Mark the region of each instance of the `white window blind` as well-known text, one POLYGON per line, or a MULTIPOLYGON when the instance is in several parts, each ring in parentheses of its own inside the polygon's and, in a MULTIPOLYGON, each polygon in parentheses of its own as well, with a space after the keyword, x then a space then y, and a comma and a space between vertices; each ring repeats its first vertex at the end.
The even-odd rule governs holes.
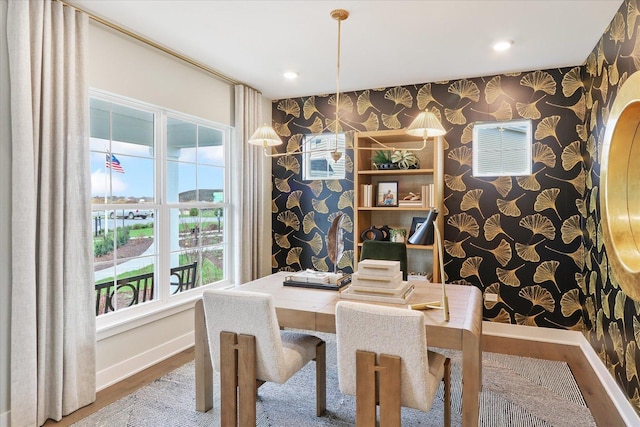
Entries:
POLYGON ((521 121, 478 123, 474 124, 473 133, 473 176, 514 176, 531 174, 531 121, 521 121))

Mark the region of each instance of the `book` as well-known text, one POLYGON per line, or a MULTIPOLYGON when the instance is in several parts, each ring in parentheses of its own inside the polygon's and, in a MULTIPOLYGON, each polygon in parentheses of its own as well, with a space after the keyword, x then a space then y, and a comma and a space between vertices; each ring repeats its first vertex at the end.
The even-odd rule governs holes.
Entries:
POLYGON ((410 298, 414 291, 415 287, 412 285, 410 285, 403 295, 397 296, 392 296, 376 294, 371 294, 353 291, 352 287, 350 286, 340 293, 340 298, 348 299, 361 300, 376 302, 400 304, 406 304, 410 298))
POLYGON ((387 296, 400 297, 406 294, 409 288, 414 286, 408 282, 402 282, 400 287, 389 288, 374 286, 368 286, 355 282, 350 285, 350 290, 355 293, 370 295, 380 295, 387 296))

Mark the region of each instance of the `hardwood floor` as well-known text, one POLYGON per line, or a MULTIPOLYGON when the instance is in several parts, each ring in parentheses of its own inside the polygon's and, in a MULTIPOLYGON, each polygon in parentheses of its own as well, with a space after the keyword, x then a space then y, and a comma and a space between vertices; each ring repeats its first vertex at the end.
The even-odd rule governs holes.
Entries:
MULTIPOLYGON (((597 376, 584 356, 575 346, 546 343, 508 338, 488 336, 483 336, 483 351, 550 360, 561 361, 568 363, 597 425, 625 425, 610 398, 597 380, 597 376)), ((84 418, 119 399, 148 384, 156 379, 194 359, 194 348, 192 347, 119 383, 97 393, 97 398, 95 402, 65 417, 59 423, 49 419, 43 426, 54 426, 63 427, 68 426, 84 418)))
POLYGON ((97 393, 96 402, 82 408, 63 418, 59 423, 49 419, 43 426, 49 426, 66 427, 88 416, 123 397, 148 384, 194 359, 195 352, 193 347, 192 347, 167 359, 132 376, 97 393))

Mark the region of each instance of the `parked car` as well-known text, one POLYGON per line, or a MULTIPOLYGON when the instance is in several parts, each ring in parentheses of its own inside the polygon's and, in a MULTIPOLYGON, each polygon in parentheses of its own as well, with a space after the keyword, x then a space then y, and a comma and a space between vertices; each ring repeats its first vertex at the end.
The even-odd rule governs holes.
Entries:
POLYGON ((123 216, 128 219, 133 219, 138 218, 145 219, 149 217, 153 218, 153 210, 139 209, 116 209, 115 211, 111 211, 109 215, 112 220, 115 217, 122 218, 123 216))

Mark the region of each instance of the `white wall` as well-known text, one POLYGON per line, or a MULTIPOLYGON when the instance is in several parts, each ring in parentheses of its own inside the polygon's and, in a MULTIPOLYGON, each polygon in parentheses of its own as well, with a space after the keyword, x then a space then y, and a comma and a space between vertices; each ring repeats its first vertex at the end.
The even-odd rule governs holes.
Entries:
POLYGON ((0 19, 2 31, 0 31, 0 273, 0 325, 0 427, 8 426, 8 412, 10 407, 9 398, 9 382, 10 368, 9 364, 10 344, 10 310, 11 296, 10 292, 11 274, 11 234, 10 219, 11 197, 11 143, 9 126, 10 122, 10 103, 7 46, 7 41, 5 28, 7 0, 0 0, 0 19))

